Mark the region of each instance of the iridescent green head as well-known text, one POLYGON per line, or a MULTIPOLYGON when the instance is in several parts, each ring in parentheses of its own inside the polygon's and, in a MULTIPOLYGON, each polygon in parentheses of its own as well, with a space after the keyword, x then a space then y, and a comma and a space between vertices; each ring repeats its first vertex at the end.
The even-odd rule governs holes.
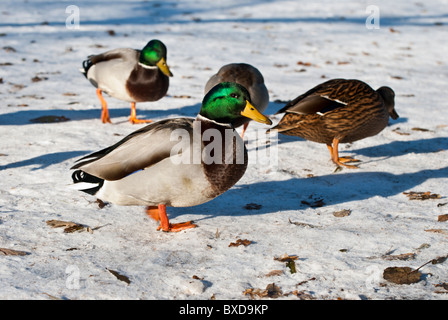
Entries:
POLYGON ((228 82, 222 82, 211 89, 205 96, 203 100, 200 112, 200 115, 220 123, 233 124, 239 119, 246 117, 261 123, 270 124, 272 123, 270 119, 260 113, 250 102, 250 96, 246 88, 236 83, 228 82))
POLYGON ((157 66, 164 74, 168 76, 172 76, 172 74, 168 67, 166 63, 167 58, 167 48, 160 40, 154 39, 149 42, 141 51, 139 61, 142 64, 148 66, 157 66))

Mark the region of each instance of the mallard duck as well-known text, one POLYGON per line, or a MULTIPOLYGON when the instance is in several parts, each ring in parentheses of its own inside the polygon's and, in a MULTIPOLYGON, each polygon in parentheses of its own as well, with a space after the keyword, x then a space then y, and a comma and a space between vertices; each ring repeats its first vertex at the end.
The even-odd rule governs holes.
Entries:
POLYGON ((103 123, 111 123, 106 102, 101 93, 104 92, 113 97, 120 100, 131 102, 131 115, 129 119, 130 123, 147 123, 152 121, 137 119, 136 110, 136 102, 156 101, 164 97, 168 89, 169 83, 169 77, 173 76, 166 62, 167 50, 165 45, 159 40, 150 40, 142 50, 137 50, 129 48, 123 48, 115 49, 96 55, 89 56, 83 63, 83 67, 81 71, 86 77, 97 89, 97 95, 102 105, 102 112, 101 119, 103 123))
POLYGON ((381 87, 375 91, 367 84, 359 80, 333 79, 320 84, 291 101, 275 114, 286 113, 279 123, 269 130, 276 130, 281 134, 301 137, 307 140, 326 144, 329 150, 334 163, 350 168, 357 168, 357 166, 346 163, 359 161, 350 157, 339 157, 338 150, 338 143, 348 143, 376 135, 387 126, 389 118, 395 119, 399 117, 394 108, 395 104, 394 99, 395 95, 393 90, 388 87, 381 87))
MULTIPOLYGON (((269 105, 269 94, 264 82, 264 78, 259 70, 253 66, 245 63, 233 63, 222 66, 217 73, 210 77, 205 86, 204 92, 205 94, 218 83, 225 82, 235 82, 240 84, 246 88, 250 94, 251 100, 260 112, 263 113, 269 105)), ((243 137, 249 123, 250 119, 242 118, 235 124, 235 128, 243 125, 243 130, 240 137, 243 137)))
POLYGON ((90 187, 78 188, 104 201, 122 205, 145 205, 149 216, 160 221, 160 228, 164 231, 178 231, 194 227, 194 223, 190 222, 174 224, 169 223, 165 206, 180 207, 195 206, 211 200, 220 195, 233 186, 243 175, 247 166, 247 152, 241 138, 235 132, 233 124, 240 121, 240 117, 244 116, 268 125, 272 123, 267 117, 263 115, 251 104, 248 91, 239 84, 226 82, 217 85, 205 95, 200 111, 196 118, 173 118, 152 123, 130 134, 114 145, 79 159, 72 169, 76 169, 72 175, 74 184, 90 183, 90 187))

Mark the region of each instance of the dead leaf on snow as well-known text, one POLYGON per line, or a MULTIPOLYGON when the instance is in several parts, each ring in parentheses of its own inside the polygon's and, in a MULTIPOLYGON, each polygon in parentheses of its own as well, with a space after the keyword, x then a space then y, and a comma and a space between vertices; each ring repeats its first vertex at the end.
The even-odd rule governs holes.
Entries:
POLYGON ((392 130, 394 132, 400 135, 410 135, 410 133, 400 131, 400 128, 396 128, 392 130))
MULTIPOLYGON (((45 222, 48 223, 46 224, 54 228, 59 228, 63 227, 65 233, 72 233, 76 231, 83 231, 86 226, 76 223, 68 221, 54 220, 49 220, 45 222)), ((89 229, 91 228, 86 227, 89 229)))
POLYGON ((105 207, 106 205, 107 207, 107 203, 106 203, 100 199, 98 199, 94 202, 98 204, 99 209, 101 209, 105 207))
POLYGON ((307 280, 302 281, 296 284, 296 287, 300 286, 307 283, 307 282, 311 281, 315 281, 316 279, 317 278, 313 277, 307 280))
POLYGON ((238 240, 234 243, 230 243, 228 247, 234 247, 234 246, 236 247, 242 245, 247 246, 253 242, 246 239, 242 240, 243 239, 236 239, 238 240))
POLYGON ((309 62, 305 62, 299 61, 298 60, 297 65, 307 66, 308 67, 313 65, 313 64, 309 62))
POLYGON ((282 262, 286 262, 286 265, 289 269, 291 273, 292 274, 296 273, 296 267, 295 260, 299 259, 297 255, 292 255, 284 254, 279 257, 274 257, 274 261, 275 260, 282 262))
POLYGON ((84 230, 85 227, 82 225, 76 224, 76 225, 68 227, 67 226, 64 230, 64 233, 72 233, 76 231, 79 231, 84 230))
POLYGON ((316 228, 320 228, 319 227, 311 224, 300 222, 292 222, 289 218, 289 223, 302 227, 316 228))
POLYGON ((273 270, 271 271, 264 276, 266 277, 279 276, 283 274, 283 271, 281 270, 273 270))
POLYGON ((36 75, 36 76, 31 79, 32 82, 38 82, 46 80, 48 80, 48 77, 40 77, 36 75))
POLYGON ((416 127, 412 128, 411 130, 415 131, 428 132, 433 132, 433 131, 428 129, 416 127))
POLYGON ((281 296, 282 295, 282 291, 281 291, 280 287, 279 287, 273 283, 271 284, 270 284, 266 287, 267 295, 268 297, 273 298, 277 298, 281 296))
POLYGON ((279 262, 284 262, 293 260, 297 260, 298 258, 298 256, 296 255, 289 255, 285 253, 286 254, 284 254, 279 257, 274 257, 274 260, 281 261, 279 262))
POLYGON ((70 227, 78 224, 75 224, 77 223, 67 221, 55 220, 50 220, 46 221, 47 224, 48 225, 54 228, 65 227, 70 227))
POLYGON ((410 200, 419 200, 436 199, 440 199, 442 195, 438 194, 434 194, 428 191, 426 192, 419 192, 411 191, 409 192, 403 192, 403 194, 407 195, 410 200))
POLYGON ((394 260, 402 260, 404 261, 411 260, 415 259, 416 254, 414 253, 403 253, 405 254, 393 255, 386 255, 382 256, 382 258, 389 261, 394 260))
POLYGON ((125 282, 129 285, 131 282, 127 276, 125 276, 114 270, 106 268, 106 270, 107 270, 112 274, 119 280, 125 282))
POLYGON ((283 296, 285 296, 294 295, 301 300, 315 300, 316 298, 311 295, 312 294, 305 292, 303 289, 302 291, 294 290, 295 291, 284 293, 283 296))
POLYGON ((431 262, 430 260, 431 264, 437 264, 445 262, 448 258, 448 256, 442 256, 431 260, 431 262))
POLYGON ((349 209, 344 209, 339 211, 333 212, 333 215, 336 217, 345 217, 350 215, 351 214, 351 210, 349 209))
POLYGON ((439 264, 444 262, 448 259, 448 255, 446 256, 440 256, 430 260, 422 265, 413 271, 416 272, 425 266, 431 263, 432 264, 439 264))
POLYGON ((440 287, 448 291, 448 283, 444 282, 446 283, 437 284, 433 285, 436 287, 440 287))
POLYGON ((383 274, 383 278, 388 281, 392 282, 396 284, 410 284, 419 282, 421 277, 421 273, 409 267, 389 267, 384 270, 383 274))
POLYGON ((62 299, 47 293, 43 292, 42 294, 46 295, 47 296, 52 300, 62 300, 62 299))
POLYGON ((448 214, 442 214, 444 215, 440 215, 439 214, 438 219, 437 221, 439 222, 443 222, 448 221, 448 214))
POLYGON ((435 264, 442 263, 447 260, 448 256, 441 256, 443 257, 438 257, 427 262, 418 268, 417 269, 413 269, 409 267, 389 267, 384 270, 383 274, 383 278, 388 281, 397 284, 411 284, 419 282, 421 279, 421 275, 422 275, 419 271, 420 269, 430 263, 435 264))
POLYGON ((0 255, 5 255, 18 256, 22 256, 30 254, 28 252, 16 250, 4 248, 0 248, 0 255))
POLYGON ((428 232, 437 233, 441 234, 448 235, 448 230, 444 229, 426 229, 423 231, 428 232))
POLYGON ((251 288, 247 289, 242 293, 245 295, 249 295, 252 299, 256 296, 263 298, 267 297, 270 298, 277 298, 281 296, 282 296, 282 292, 280 288, 274 283, 266 285, 268 286, 264 290, 257 288, 251 288))

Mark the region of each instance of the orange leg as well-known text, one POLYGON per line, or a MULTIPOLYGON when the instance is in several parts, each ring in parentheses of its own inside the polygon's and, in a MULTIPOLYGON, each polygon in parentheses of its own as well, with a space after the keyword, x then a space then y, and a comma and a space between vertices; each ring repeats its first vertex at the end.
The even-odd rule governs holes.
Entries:
POLYGON ((190 221, 182 223, 173 224, 169 223, 169 220, 166 213, 166 206, 162 204, 159 204, 158 207, 152 206, 147 207, 147 214, 156 221, 160 221, 160 226, 156 230, 160 230, 167 232, 176 232, 191 228, 198 227, 190 221))
POLYGON ((98 87, 96 91, 96 92, 99 99, 102 105, 102 110, 101 119, 103 123, 111 123, 107 106, 107 104, 104 98, 103 98, 101 90, 98 87))
POLYGON ((335 138, 333 140, 332 146, 331 144, 327 144, 327 146, 330 152, 332 160, 335 164, 349 168, 355 169, 359 168, 357 166, 345 164, 347 162, 358 162, 359 160, 354 159, 350 157, 339 157, 338 150, 338 148, 339 140, 335 138))
POLYGON ((129 120, 132 124, 145 123, 149 123, 154 122, 151 120, 145 120, 137 119, 136 110, 136 104, 137 103, 133 102, 131 104, 131 114, 129 120))

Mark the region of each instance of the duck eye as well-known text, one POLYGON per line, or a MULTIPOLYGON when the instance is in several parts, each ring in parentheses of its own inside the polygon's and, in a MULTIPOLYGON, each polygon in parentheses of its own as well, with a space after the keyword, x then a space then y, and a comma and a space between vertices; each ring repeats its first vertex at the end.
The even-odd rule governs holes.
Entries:
POLYGON ((236 98, 236 100, 239 96, 235 93, 231 93, 230 95, 232 98, 236 98))

